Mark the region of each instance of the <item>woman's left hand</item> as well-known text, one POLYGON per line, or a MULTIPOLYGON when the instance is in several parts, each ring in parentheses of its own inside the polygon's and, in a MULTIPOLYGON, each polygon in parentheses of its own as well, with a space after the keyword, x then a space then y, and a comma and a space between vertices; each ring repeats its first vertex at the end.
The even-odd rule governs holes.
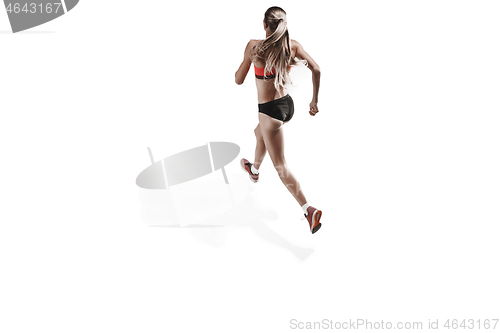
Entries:
POLYGON ((319 112, 317 104, 317 102, 311 102, 310 105, 310 112, 309 110, 310 115, 314 116, 319 112))

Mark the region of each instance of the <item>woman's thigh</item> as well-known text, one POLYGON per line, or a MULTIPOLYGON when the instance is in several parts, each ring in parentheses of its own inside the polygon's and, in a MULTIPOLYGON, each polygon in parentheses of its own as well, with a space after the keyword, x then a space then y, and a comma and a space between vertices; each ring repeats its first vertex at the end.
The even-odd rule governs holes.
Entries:
POLYGON ((264 140, 267 150, 272 160, 274 165, 280 165, 284 163, 284 140, 282 128, 283 122, 267 115, 259 112, 259 121, 260 131, 264 140))

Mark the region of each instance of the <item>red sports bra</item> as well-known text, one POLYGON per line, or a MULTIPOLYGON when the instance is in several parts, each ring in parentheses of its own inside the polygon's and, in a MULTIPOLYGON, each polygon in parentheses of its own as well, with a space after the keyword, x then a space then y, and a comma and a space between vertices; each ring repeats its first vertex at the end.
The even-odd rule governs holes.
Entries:
MULTIPOLYGON (((264 77, 264 70, 265 68, 258 67, 254 64, 255 75, 257 79, 270 79, 275 78, 276 74, 276 73, 274 66, 271 72, 267 72, 264 77)), ((288 67, 289 71, 291 67, 289 65, 288 67)))

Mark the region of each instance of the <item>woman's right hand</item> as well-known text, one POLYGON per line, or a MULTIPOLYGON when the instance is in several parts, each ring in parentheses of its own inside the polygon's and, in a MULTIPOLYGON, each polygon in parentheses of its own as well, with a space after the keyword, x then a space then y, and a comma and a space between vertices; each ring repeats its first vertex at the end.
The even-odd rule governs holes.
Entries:
POLYGON ((295 50, 297 58, 301 60, 307 60, 307 66, 312 72, 313 93, 312 97, 312 101, 310 104, 310 110, 309 112, 311 116, 315 115, 319 112, 317 104, 319 90, 320 84, 320 79, 321 73, 319 65, 315 62, 309 54, 305 51, 300 43, 294 40, 291 40, 292 46, 295 50))
POLYGON ((311 102, 310 105, 310 110, 309 112, 311 116, 315 116, 319 111, 318 109, 317 102, 311 102))

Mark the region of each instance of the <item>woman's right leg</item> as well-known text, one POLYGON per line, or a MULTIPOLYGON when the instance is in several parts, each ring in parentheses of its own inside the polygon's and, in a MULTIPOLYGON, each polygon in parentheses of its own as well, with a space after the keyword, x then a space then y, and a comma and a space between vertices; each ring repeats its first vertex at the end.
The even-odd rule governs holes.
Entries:
POLYGON ((261 132, 260 125, 260 124, 255 128, 254 132, 256 137, 257 143, 256 141, 255 158, 253 166, 258 170, 265 156, 267 151, 265 143, 261 132))
POLYGON ((279 176, 283 183, 301 206, 305 205, 307 202, 298 181, 292 173, 286 162, 284 155, 284 139, 282 126, 283 122, 273 118, 263 113, 259 113, 259 124, 261 132, 265 145, 279 176))
POLYGON ((304 214, 308 221, 310 230, 313 234, 319 230, 321 226, 320 219, 322 215, 322 212, 312 206, 308 205, 299 183, 292 173, 286 162, 284 155, 284 146, 283 123, 282 121, 275 119, 263 113, 259 113, 259 128, 263 138, 265 146, 269 154, 281 180, 300 205, 304 210, 304 214))

